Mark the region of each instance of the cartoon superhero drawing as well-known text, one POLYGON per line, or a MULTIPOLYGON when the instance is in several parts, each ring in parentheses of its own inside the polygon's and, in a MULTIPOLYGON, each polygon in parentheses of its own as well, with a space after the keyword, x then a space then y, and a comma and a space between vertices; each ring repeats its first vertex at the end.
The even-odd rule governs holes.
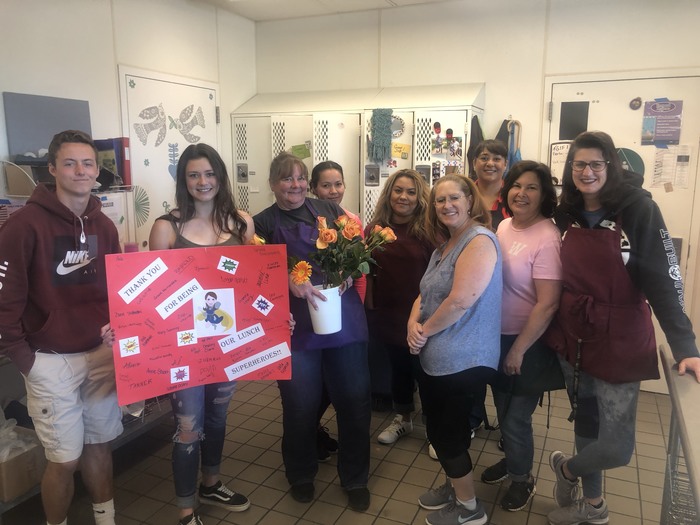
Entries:
POLYGON ((205 295, 204 300, 205 304, 201 308, 201 312, 197 314, 196 319, 204 322, 209 330, 216 332, 221 326, 223 332, 229 330, 233 324, 233 317, 221 309, 221 304, 216 293, 212 291, 208 291, 205 295))

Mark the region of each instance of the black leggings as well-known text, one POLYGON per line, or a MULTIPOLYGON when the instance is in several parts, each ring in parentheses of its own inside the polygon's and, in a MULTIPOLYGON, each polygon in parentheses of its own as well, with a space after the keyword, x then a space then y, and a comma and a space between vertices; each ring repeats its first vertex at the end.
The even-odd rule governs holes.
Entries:
POLYGON ((472 462, 468 451, 471 441, 471 428, 469 417, 475 402, 497 371, 487 367, 475 367, 457 373, 444 376, 430 376, 421 370, 420 393, 423 410, 426 417, 426 428, 428 437, 436 452, 439 460, 448 477, 459 478, 472 472, 472 462))

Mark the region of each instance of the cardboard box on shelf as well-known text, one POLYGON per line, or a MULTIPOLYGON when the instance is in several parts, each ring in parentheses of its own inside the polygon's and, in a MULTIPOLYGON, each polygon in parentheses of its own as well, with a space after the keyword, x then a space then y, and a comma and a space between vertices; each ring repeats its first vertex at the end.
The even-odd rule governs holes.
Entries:
POLYGON ((18 455, 0 463, 0 501, 9 502, 26 493, 40 483, 46 464, 44 450, 38 440, 34 431, 20 427, 14 428, 18 434, 33 437, 34 446, 18 455))

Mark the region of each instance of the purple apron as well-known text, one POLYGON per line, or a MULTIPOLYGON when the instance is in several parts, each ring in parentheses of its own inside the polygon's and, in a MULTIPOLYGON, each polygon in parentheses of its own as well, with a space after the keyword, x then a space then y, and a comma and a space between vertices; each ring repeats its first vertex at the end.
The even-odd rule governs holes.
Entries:
MULTIPOLYGON (((298 350, 340 347, 351 343, 366 342, 368 338, 367 324, 363 305, 356 290, 353 286, 341 296, 342 314, 342 330, 336 333, 325 335, 318 335, 313 332, 311 321, 306 299, 298 298, 290 294, 290 309, 296 322, 296 326, 291 339, 293 351, 298 350)), ((312 285, 322 284, 323 278, 320 267, 309 258, 310 254, 317 250, 315 243, 318 236, 318 230, 316 226, 300 222, 293 226, 285 228, 281 226, 281 210, 275 206, 275 227, 272 238, 272 243, 286 245, 288 256, 293 256, 307 261, 312 265, 313 271, 311 278, 312 285)), ((307 198, 304 204, 316 220, 319 214, 307 198)), ((336 218, 327 217, 329 221, 336 218)))

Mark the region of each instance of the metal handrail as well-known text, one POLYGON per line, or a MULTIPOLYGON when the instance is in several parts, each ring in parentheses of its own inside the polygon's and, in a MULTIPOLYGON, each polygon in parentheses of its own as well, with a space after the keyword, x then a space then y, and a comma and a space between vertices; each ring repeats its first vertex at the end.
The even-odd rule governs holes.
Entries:
POLYGON ((660 521, 662 525, 691 524, 700 524, 698 516, 698 503, 700 503, 700 404, 698 400, 700 388, 692 371, 683 376, 678 376, 678 368, 669 349, 661 344, 660 349, 662 363, 672 404, 671 427, 669 431, 668 451, 665 482, 660 521))

